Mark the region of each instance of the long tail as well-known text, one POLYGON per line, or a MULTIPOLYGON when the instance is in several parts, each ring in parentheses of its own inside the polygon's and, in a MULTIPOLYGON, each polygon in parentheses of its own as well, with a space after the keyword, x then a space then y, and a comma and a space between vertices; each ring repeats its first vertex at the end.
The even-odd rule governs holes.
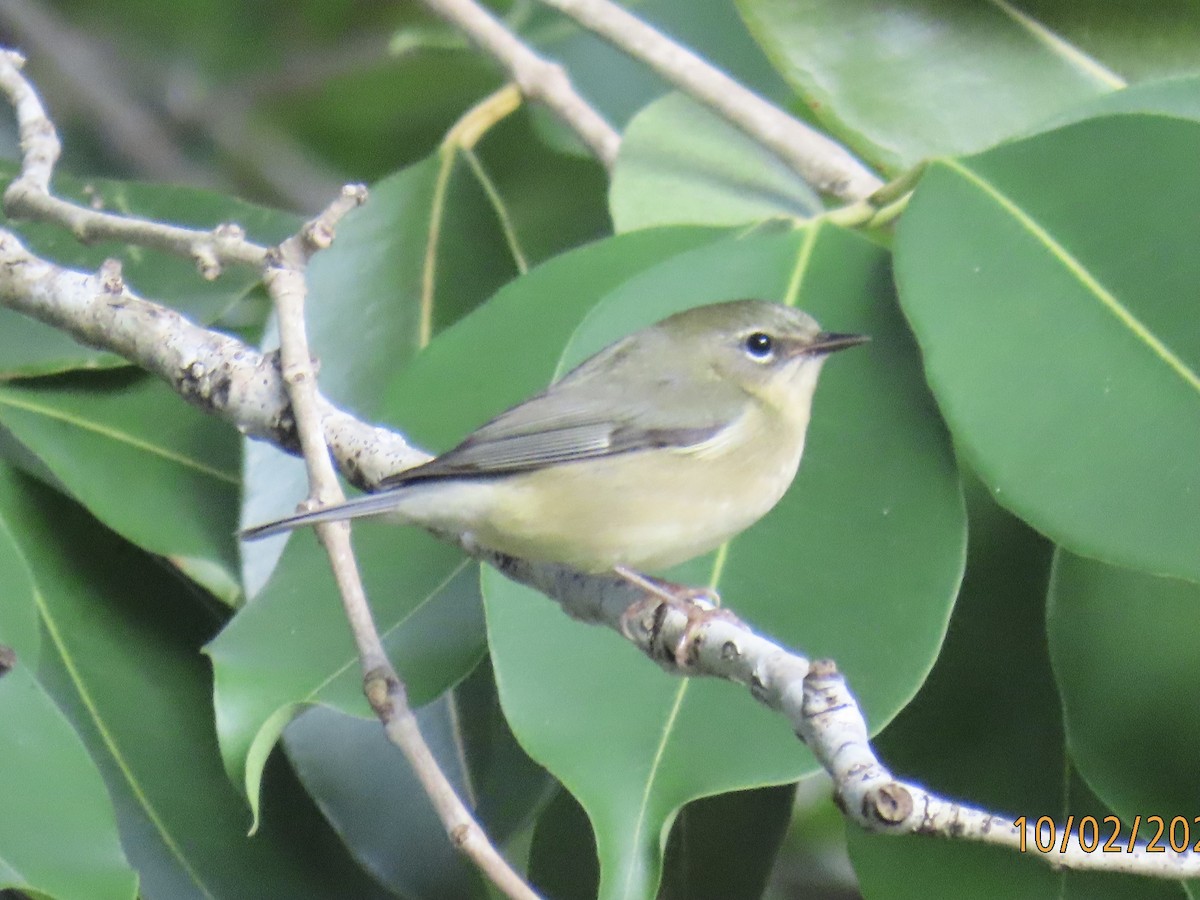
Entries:
POLYGON ((250 527, 240 531, 240 537, 244 540, 255 540, 303 526, 325 522, 345 520, 384 513, 394 509, 397 504, 397 495, 401 489, 394 489, 351 499, 345 502, 308 512, 298 513, 275 520, 250 527))

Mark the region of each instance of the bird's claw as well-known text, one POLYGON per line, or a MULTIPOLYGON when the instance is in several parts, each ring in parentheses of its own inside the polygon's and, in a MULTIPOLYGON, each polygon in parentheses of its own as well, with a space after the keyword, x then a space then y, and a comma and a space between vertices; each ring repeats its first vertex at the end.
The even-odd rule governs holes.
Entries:
POLYGON ((700 638, 699 630, 712 620, 719 619, 740 624, 740 620, 731 612, 720 607, 720 596, 714 589, 693 587, 660 580, 625 570, 618 570, 618 574, 643 590, 646 596, 632 604, 621 614, 620 631, 632 641, 639 632, 650 634, 651 645, 659 639, 667 609, 672 608, 685 615, 687 622, 670 655, 678 669, 690 667, 692 651, 698 646, 700 638))

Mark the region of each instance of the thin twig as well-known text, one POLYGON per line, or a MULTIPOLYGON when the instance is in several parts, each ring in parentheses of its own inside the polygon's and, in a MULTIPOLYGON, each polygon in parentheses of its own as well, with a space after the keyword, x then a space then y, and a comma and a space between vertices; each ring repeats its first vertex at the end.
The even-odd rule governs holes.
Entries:
POLYGON ((540 0, 544 4, 559 10, 634 58, 645 63, 665 79, 709 107, 783 160, 817 190, 850 202, 867 197, 881 185, 881 180, 842 146, 786 113, 709 63, 610 0, 540 0))
POLYGON ((115 240, 163 250, 192 258, 205 279, 217 278, 225 264, 236 263, 261 267, 265 261, 266 248, 247 241, 243 229, 234 225, 221 225, 209 231, 190 229, 90 209, 55 197, 50 190, 51 177, 61 152, 58 136, 37 94, 20 72, 25 59, 15 51, 0 51, 0 88, 10 99, 18 121, 22 159, 21 172, 6 189, 3 200, 5 213, 12 218, 29 218, 58 222, 71 231, 79 241, 115 240))
MULTIPOLYGON (((495 848, 452 787, 420 733, 404 687, 387 656, 367 599, 351 544, 349 523, 335 522, 316 527, 326 551, 358 651, 364 675, 364 691, 391 741, 401 749, 424 787, 455 846, 468 856, 508 897, 526 900, 537 897, 495 848)), ((366 200, 365 187, 345 187, 340 198, 271 253, 264 283, 275 304, 279 328, 281 368, 294 415, 302 453, 308 469, 311 501, 321 506, 345 500, 325 443, 315 370, 309 350, 304 317, 305 286, 303 273, 311 254, 331 244, 336 224, 350 209, 366 200)))
MULTIPOLYGON (((0 228, 0 304, 63 331, 81 343, 113 352, 165 381, 188 402, 229 422, 249 437, 265 440, 293 454, 299 447, 293 415, 284 388, 276 354, 265 354, 227 335, 198 326, 177 311, 137 296, 124 284, 115 265, 107 265, 98 273, 85 273, 63 268, 31 254, 14 234, 0 228)), ((363 423, 322 398, 319 403, 324 433, 344 473, 358 486, 368 490, 389 474, 423 462, 430 456, 415 448, 394 432, 363 423)))
POLYGON ((540 56, 517 38, 482 5, 471 0, 421 0, 426 7, 461 30, 472 41, 501 64, 526 97, 546 107, 573 130, 593 155, 608 169, 615 163, 621 136, 574 89, 563 67, 540 56))

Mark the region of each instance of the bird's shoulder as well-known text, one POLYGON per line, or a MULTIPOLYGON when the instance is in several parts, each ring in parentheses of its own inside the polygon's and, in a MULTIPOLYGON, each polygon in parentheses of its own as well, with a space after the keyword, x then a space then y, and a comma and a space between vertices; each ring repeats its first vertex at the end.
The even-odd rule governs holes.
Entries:
POLYGON ((745 393, 710 370, 657 365, 651 348, 619 342, 577 367, 548 389, 498 415, 471 433, 457 446, 424 465, 399 474, 384 483, 390 486, 417 480, 468 475, 501 475, 569 462, 662 447, 686 447, 706 443, 741 415, 748 401, 745 393))

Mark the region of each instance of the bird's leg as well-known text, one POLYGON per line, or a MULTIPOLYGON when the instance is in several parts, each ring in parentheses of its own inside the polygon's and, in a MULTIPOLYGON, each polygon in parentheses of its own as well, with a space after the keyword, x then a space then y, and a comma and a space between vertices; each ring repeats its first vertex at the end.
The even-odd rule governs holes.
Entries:
POLYGON ((643 574, 623 566, 614 566, 614 571, 618 576, 654 596, 674 605, 682 603, 697 603, 713 607, 720 607, 720 598, 715 590, 708 588, 701 588, 668 581, 643 574))
POLYGON ((644 591, 647 596, 643 600, 633 604, 622 613, 620 624, 622 632, 628 638, 633 638, 633 623, 649 612, 651 607, 656 609, 665 604, 686 615, 687 623, 681 637, 673 649, 673 657, 677 667, 686 668, 688 664, 688 652, 694 640, 693 632, 713 618, 718 618, 740 622, 731 612, 720 607, 720 598, 715 590, 684 585, 644 575, 624 566, 615 566, 614 571, 618 576, 644 591))

